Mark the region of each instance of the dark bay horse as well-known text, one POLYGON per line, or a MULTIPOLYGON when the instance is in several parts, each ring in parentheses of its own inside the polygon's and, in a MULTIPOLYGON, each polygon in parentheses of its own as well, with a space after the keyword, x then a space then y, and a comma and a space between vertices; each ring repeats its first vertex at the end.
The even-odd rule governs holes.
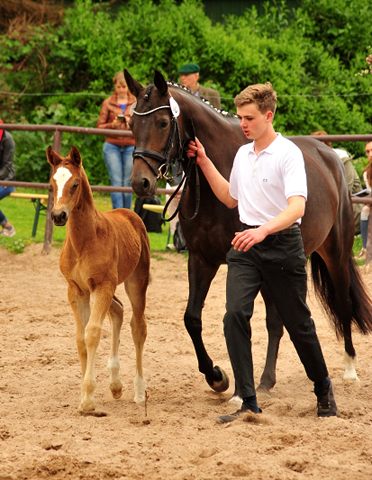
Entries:
POLYGON ((94 358, 100 339, 103 320, 108 314, 112 329, 111 353, 108 363, 111 391, 114 398, 120 398, 122 394, 122 385, 119 375, 119 356, 120 332, 123 321, 123 305, 115 295, 117 285, 123 283, 132 306, 131 330, 136 352, 136 372, 134 384, 136 402, 145 401, 146 384, 142 370, 142 353, 147 332, 145 315, 146 295, 150 274, 150 247, 146 228, 138 215, 127 209, 117 209, 102 213, 96 209, 90 186, 82 164, 81 156, 76 147, 72 147, 68 157, 62 157, 49 147, 47 151, 47 158, 53 169, 51 180, 54 193, 54 207, 52 211, 52 218, 55 225, 66 225, 66 236, 59 260, 60 269, 68 283, 68 299, 73 311, 76 323, 76 338, 82 371, 81 400, 80 408, 84 412, 92 412, 95 408, 94 394, 95 386, 94 358))
MULTIPOLYGON (((221 368, 214 366, 203 344, 201 311, 211 283, 220 265, 226 262, 225 258, 235 232, 241 230, 237 209, 229 210, 215 196, 199 168, 188 159, 183 150, 188 141, 197 136, 204 146, 207 154, 224 177, 228 180, 236 151, 247 139, 243 134, 237 117, 217 110, 182 87, 167 83, 160 72, 155 71, 154 84, 144 87, 125 70, 124 74, 130 91, 137 99, 130 122, 135 139, 134 164, 131 180, 132 187, 138 196, 150 196, 156 191, 158 177, 165 172, 169 163, 178 157, 188 178, 188 182, 179 217, 189 251, 188 269, 189 281, 189 296, 184 321, 193 342, 198 361, 199 371, 204 374, 209 385, 216 391, 225 391, 229 386, 228 378, 221 368)), ((306 256, 311 254, 312 276, 316 292, 334 325, 337 335, 344 338, 346 367, 344 378, 358 382, 354 362, 356 353, 352 341, 352 325, 365 334, 372 332, 372 302, 366 291, 353 259, 354 223, 352 206, 342 164, 332 149, 314 139, 296 137, 291 140, 303 151, 308 179, 308 199, 301 229, 306 256)), ((283 325, 263 283, 261 291, 266 307, 266 320, 269 338, 265 368, 257 391, 267 395, 276 382, 275 372, 279 343, 283 333, 283 325)), ((239 392, 235 391, 234 397, 240 397, 239 392)))

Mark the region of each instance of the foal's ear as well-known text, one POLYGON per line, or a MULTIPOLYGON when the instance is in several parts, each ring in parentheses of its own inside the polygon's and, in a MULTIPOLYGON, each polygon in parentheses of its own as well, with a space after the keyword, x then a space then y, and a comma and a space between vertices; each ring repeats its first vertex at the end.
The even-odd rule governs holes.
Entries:
POLYGON ((82 164, 82 161, 80 153, 78 149, 74 146, 72 146, 69 155, 72 164, 78 167, 82 164))
POLYGON ((51 146, 50 145, 47 149, 46 153, 47 159, 50 164, 50 165, 55 167, 59 165, 62 161, 62 157, 56 152, 53 150, 51 146))
POLYGON ((159 92, 161 96, 164 96, 168 91, 168 87, 167 83, 164 78, 164 77, 159 71, 155 69, 154 78, 154 83, 159 92))
POLYGON ((133 95, 137 98, 139 94, 144 88, 138 81, 134 79, 126 69, 124 69, 124 75, 128 88, 132 95, 133 95))

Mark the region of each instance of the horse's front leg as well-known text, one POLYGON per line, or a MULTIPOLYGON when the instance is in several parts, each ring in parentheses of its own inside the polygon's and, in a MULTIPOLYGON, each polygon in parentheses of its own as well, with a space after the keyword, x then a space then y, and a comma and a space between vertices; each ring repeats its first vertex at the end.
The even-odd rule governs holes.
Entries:
POLYGON ((115 289, 110 282, 106 282, 97 287, 92 294, 93 300, 93 304, 90 318, 85 330, 85 340, 87 352, 87 362, 85 374, 82 384, 82 390, 81 409, 85 412, 93 411, 95 409, 94 392, 96 384, 94 365, 95 354, 101 337, 102 324, 111 304, 115 289))
POLYGON ((87 353, 85 339, 85 329, 90 317, 90 296, 89 292, 83 292, 74 281, 70 281, 68 285, 68 299, 74 314, 76 325, 76 341, 81 365, 82 375, 83 379, 85 375, 87 362, 87 353))
POLYGON ((278 355, 279 345, 284 332, 283 322, 281 320, 268 292, 263 282, 261 289, 261 294, 264 300, 266 308, 266 325, 268 333, 268 343, 266 359, 264 370, 261 377, 259 386, 257 388, 257 394, 260 396, 270 397, 270 391, 276 383, 276 367, 278 355))
POLYGON ((197 357, 199 371, 204 374, 207 382, 212 389, 218 392, 224 392, 229 386, 229 379, 225 372, 218 366, 213 366, 213 362, 207 353, 202 338, 202 321, 201 317, 205 299, 211 283, 220 265, 214 265, 208 264, 199 257, 190 252, 188 264, 189 288, 189 295, 188 302, 184 318, 186 328, 193 342, 197 357))
POLYGON ((119 376, 120 364, 119 356, 120 334, 123 321, 123 306, 119 299, 114 296, 108 314, 111 323, 112 331, 112 339, 110 357, 108 363, 108 369, 110 377, 110 389, 114 398, 117 399, 122 396, 122 383, 119 376))

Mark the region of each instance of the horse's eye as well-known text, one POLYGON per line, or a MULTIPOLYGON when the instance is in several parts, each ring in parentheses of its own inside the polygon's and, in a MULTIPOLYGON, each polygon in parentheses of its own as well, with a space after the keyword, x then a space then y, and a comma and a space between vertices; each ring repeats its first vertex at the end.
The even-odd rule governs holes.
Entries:
POLYGON ((74 183, 71 188, 71 194, 74 194, 76 190, 79 185, 79 182, 78 181, 74 183))
POLYGON ((167 128, 169 123, 168 122, 167 120, 162 120, 159 125, 160 129, 161 129, 163 130, 167 128))

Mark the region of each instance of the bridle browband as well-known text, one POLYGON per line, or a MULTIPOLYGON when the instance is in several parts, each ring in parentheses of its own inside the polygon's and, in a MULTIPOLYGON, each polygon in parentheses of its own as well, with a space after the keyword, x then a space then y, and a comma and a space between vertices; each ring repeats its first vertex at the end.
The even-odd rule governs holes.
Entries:
MULTIPOLYGON (((177 118, 179 114, 179 108, 177 103, 169 92, 169 105, 162 105, 146 112, 137 112, 135 109, 136 104, 133 105, 131 113, 141 116, 149 115, 161 109, 171 109, 171 127, 167 145, 164 155, 152 150, 144 148, 136 148, 133 152, 133 159, 137 158, 141 158, 155 175, 156 179, 163 178, 170 182, 181 173, 179 171, 173 176, 168 176, 169 165, 177 160, 183 162, 184 147, 189 143, 189 138, 182 144, 179 124, 177 118), (176 134, 178 138, 178 150, 177 154, 174 158, 170 159, 171 152, 176 134), (152 158, 161 164, 157 171, 154 166, 148 161, 146 157, 152 158)), ((180 183, 167 202, 164 208, 162 216, 163 220, 170 221, 180 212, 183 218, 187 220, 191 220, 196 217, 199 209, 200 199, 200 186, 199 175, 195 156, 194 161, 190 161, 187 169, 180 183), (182 213, 181 209, 193 166, 195 166, 196 186, 196 201, 194 214, 190 218, 186 218, 182 213), (165 218, 166 212, 170 203, 177 194, 184 183, 184 185, 178 205, 175 212, 167 219, 165 218)), ((195 131, 192 119, 190 119, 193 130, 195 140, 195 131)))

